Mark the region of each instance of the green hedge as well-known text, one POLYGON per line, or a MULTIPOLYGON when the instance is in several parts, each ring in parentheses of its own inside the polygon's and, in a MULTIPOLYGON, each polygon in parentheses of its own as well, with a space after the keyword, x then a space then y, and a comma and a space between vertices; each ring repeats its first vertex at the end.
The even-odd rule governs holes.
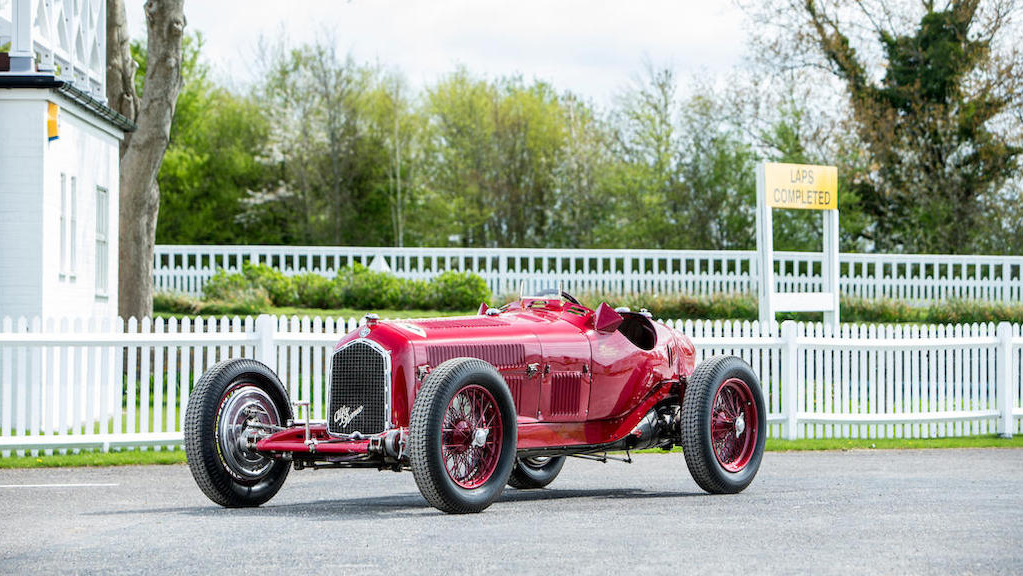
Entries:
POLYGON ((257 315, 271 309, 273 305, 264 288, 243 288, 236 291, 222 294, 222 299, 209 299, 201 300, 177 293, 167 292, 155 293, 153 300, 153 310, 157 313, 167 313, 191 315, 257 315))
POLYGON ((648 295, 640 293, 633 293, 624 296, 584 294, 580 301, 594 309, 604 300, 614 306, 627 306, 636 311, 644 308, 650 311, 655 317, 665 319, 755 319, 759 313, 756 300, 741 294, 720 294, 712 296, 696 296, 684 294, 660 295, 648 295))
POLYGON ((154 297, 154 311, 190 314, 256 314, 274 307, 298 307, 328 309, 350 308, 367 310, 380 309, 403 310, 469 310, 490 299, 491 295, 484 281, 477 275, 465 272, 446 271, 430 281, 400 279, 389 273, 373 271, 359 264, 341 269, 332 280, 315 273, 308 273, 290 277, 266 265, 253 265, 245 263, 240 273, 228 273, 221 269, 206 283, 202 301, 178 294, 160 293, 154 297))
MULTIPOLYGON (((332 280, 313 273, 289 277, 265 265, 254 266, 245 264, 241 273, 229 274, 221 270, 207 282, 203 301, 165 292, 154 296, 154 311, 185 314, 257 314, 275 307, 296 307, 321 309, 398 310, 470 310, 492 299, 485 282, 475 274, 447 271, 430 281, 405 280, 388 273, 372 271, 362 265, 341 269, 332 280)), ((881 299, 841 298, 841 318, 845 322, 884 323, 926 323, 947 324, 1006 321, 1023 323, 1023 305, 980 301, 951 301, 936 303, 926 307, 913 307, 902 301, 881 299)), ((757 297, 747 294, 721 294, 710 296, 695 296, 683 294, 659 295, 634 293, 626 295, 584 294, 578 295, 584 304, 594 308, 603 300, 615 306, 628 306, 635 310, 646 308, 658 319, 712 319, 755 320, 758 316, 757 297)), ((822 319, 821 313, 781 313, 778 318, 811 321, 822 319)), ((496 305, 513 298, 505 297, 496 305)))
MULTIPOLYGON (((923 323, 946 324, 997 322, 1003 321, 1023 323, 1023 304, 1013 304, 983 301, 971 301, 955 300, 935 303, 922 307, 914 307, 903 301, 880 299, 843 298, 841 300, 840 317, 843 322, 878 323, 923 323)), ((722 294, 710 296, 632 294, 625 296, 586 294, 581 299, 583 303, 592 307, 604 300, 616 306, 623 305, 636 309, 647 308, 656 318, 671 319, 709 319, 756 320, 758 316, 758 303, 755 296, 744 294, 722 294)), ((822 319, 822 313, 778 313, 779 320, 818 321, 822 319)))
POLYGON ((1007 303, 980 301, 970 301, 954 300, 927 308, 922 321, 929 323, 940 323, 949 324, 999 322, 1006 321, 1016 323, 1023 323, 1023 303, 1007 303))

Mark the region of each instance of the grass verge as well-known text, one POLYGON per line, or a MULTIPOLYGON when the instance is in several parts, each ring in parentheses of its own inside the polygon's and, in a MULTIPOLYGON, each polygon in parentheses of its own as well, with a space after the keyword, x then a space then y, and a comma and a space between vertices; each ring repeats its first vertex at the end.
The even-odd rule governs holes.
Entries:
POLYGON ((1023 448, 1023 435, 1017 435, 1009 439, 1000 438, 997 434, 975 436, 917 439, 814 439, 788 440, 768 438, 765 450, 782 452, 789 451, 874 449, 890 450, 909 449, 972 448, 1023 448))
MULTIPOLYGON (((772 438, 767 440, 766 450, 774 452, 803 451, 825 451, 870 449, 887 450, 917 449, 978 448, 1023 448, 1023 435, 1017 435, 1010 439, 1004 439, 994 435, 923 439, 805 439, 792 441, 772 438)), ((158 451, 146 451, 130 450, 115 452, 84 451, 77 454, 32 456, 0 458, 0 469, 10 468, 72 467, 181 464, 186 462, 183 449, 158 451)), ((645 453, 664 453, 658 449, 641 451, 645 453)), ((673 451, 681 452, 677 446, 673 451)))
POLYGON ((184 449, 173 450, 153 451, 128 450, 111 452, 91 451, 82 451, 76 454, 61 454, 0 458, 0 469, 19 468, 83 467, 101 467, 135 465, 158 465, 181 464, 186 462, 184 449))
MULTIPOLYGON (((811 451, 882 450, 925 449, 970 448, 1023 448, 1023 435, 1016 435, 1009 439, 1000 438, 997 434, 960 437, 914 439, 812 439, 789 440, 770 438, 766 441, 765 450, 771 452, 811 451)), ((643 450, 642 453, 665 453, 662 449, 643 450)), ((681 452, 681 447, 675 447, 672 452, 681 452)))

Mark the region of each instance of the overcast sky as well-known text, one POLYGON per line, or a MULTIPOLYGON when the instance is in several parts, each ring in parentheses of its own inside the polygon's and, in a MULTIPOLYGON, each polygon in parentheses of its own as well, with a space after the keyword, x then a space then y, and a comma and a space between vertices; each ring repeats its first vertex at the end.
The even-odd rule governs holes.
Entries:
MULTIPOLYGON (((214 1, 192 0, 184 2, 189 29, 202 31, 206 39, 206 54, 220 78, 246 82, 253 78, 251 63, 259 35, 275 37, 282 29, 292 43, 312 42, 329 30, 337 40, 340 52, 351 52, 358 61, 376 61, 400 68, 414 85, 421 86, 452 70, 459 63, 491 77, 515 73, 552 82, 558 89, 567 89, 605 103, 640 70, 645 56, 657 65, 671 65, 683 76, 694 72, 725 73, 739 62, 744 50, 743 17, 730 0, 661 0, 622 2, 567 0, 351 0, 281 0, 214 1)), ((143 0, 127 0, 128 20, 134 38, 144 33, 143 0)))

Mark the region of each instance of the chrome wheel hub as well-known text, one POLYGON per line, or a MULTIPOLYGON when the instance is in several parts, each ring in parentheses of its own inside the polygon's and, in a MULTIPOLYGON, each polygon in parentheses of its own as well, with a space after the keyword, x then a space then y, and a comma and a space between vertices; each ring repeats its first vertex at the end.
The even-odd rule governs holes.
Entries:
POLYGON ((472 447, 479 447, 484 446, 489 435, 490 429, 480 428, 475 431, 473 437, 471 444, 472 447))
POLYGON ((273 464, 273 460, 254 450, 255 443, 259 440, 258 432, 247 425, 252 421, 273 426, 280 426, 280 419, 277 409, 268 394, 258 387, 247 383, 233 384, 222 400, 217 427, 217 442, 221 458, 227 471, 237 479, 245 481, 255 481, 263 477, 273 464))
POLYGON ((742 435, 746 428, 745 420, 744 419, 745 416, 744 413, 739 415, 735 422, 735 436, 738 437, 742 435))

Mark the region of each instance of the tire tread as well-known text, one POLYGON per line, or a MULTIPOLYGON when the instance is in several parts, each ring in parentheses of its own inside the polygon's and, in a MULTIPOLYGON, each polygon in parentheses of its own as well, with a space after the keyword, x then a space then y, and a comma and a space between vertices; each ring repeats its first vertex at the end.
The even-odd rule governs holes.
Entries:
MULTIPOLYGON (((436 423, 430 421, 434 418, 443 418, 443 413, 438 415, 434 409, 437 397, 448 392, 446 388, 466 375, 481 370, 497 372, 488 362, 474 358, 456 358, 444 362, 429 374, 418 392, 412 409, 410 421, 408 454, 414 478, 421 493, 432 506, 446 513, 461 514, 478 512, 489 506, 490 502, 481 505, 471 505, 450 495, 443 487, 448 480, 444 468, 433 466, 427 455, 433 427, 436 423)), ((502 423, 505 433, 515 434, 515 421, 502 423)), ((501 487, 507 482, 506 478, 501 481, 501 487)))
MULTIPOLYGON (((255 499, 244 497, 232 489, 230 477, 219 472, 220 463, 215 450, 210 450, 204 445, 215 431, 211 429, 215 424, 221 398, 216 388, 226 387, 229 383, 222 382, 227 371, 253 372, 258 373, 265 371, 272 373, 265 365, 251 359, 232 359, 217 363, 202 376, 192 391, 186 411, 184 432, 186 459, 193 476, 199 488, 210 500, 224 507, 240 507, 257 506, 269 500, 279 491, 289 471, 289 467, 284 467, 279 480, 271 490, 255 499)), ((286 405, 280 408, 285 419, 290 418, 290 408, 286 405)), ((283 388, 277 380, 276 386, 283 388)))
MULTIPOLYGON (((689 383, 686 388, 682 414, 682 446, 685 459, 692 477, 701 488, 712 494, 735 493, 745 488, 755 475, 755 471, 746 482, 740 486, 732 485, 723 480, 712 448, 708 450, 709 442, 704 444, 705 434, 709 436, 709 415, 705 413, 705 408, 711 400, 707 397, 717 393, 717 384, 723 380, 723 375, 735 367, 737 362, 748 369, 748 365, 739 357, 722 355, 712 357, 699 364, 689 378, 689 383)), ((764 426, 760 426, 758 443, 762 454, 763 436, 767 432, 764 426)), ((759 417, 763 423, 765 416, 761 409, 759 417)), ((754 394, 759 394, 759 386, 756 385, 754 394)), ((750 464, 759 467, 759 460, 750 464)))

